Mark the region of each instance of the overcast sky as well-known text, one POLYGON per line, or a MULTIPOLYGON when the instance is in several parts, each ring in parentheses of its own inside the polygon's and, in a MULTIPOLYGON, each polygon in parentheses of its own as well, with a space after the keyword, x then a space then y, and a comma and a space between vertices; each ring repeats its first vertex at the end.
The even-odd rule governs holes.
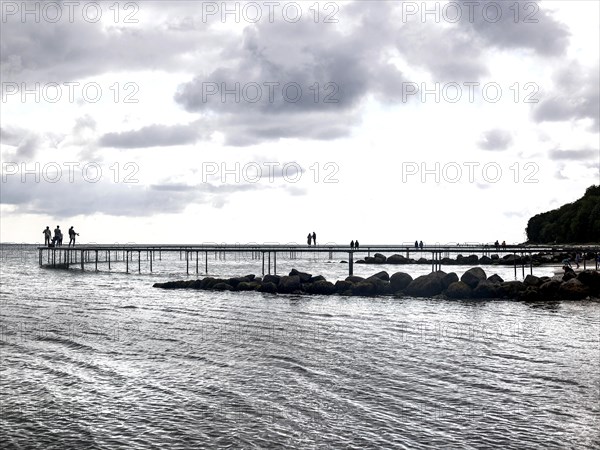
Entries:
POLYGON ((44 226, 76 227, 82 242, 114 243, 305 242, 307 232, 316 231, 319 242, 393 244, 423 240, 426 244, 464 242, 522 242, 528 217, 578 199, 589 185, 600 183, 599 112, 599 1, 418 2, 382 1, 320 2, 202 2, 198 1, 78 2, 2 2, 1 45, 2 100, 0 113, 2 173, 0 239, 4 242, 40 242, 44 226))

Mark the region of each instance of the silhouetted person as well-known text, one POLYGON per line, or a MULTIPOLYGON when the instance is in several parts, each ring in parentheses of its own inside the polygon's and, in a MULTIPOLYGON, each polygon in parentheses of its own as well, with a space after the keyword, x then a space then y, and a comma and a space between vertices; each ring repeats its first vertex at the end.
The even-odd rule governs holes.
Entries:
POLYGON ((359 249, 359 242, 357 239, 355 242, 355 249, 359 249))
POLYGON ((54 236, 52 240, 52 242, 55 246, 59 246, 61 245, 62 237, 62 233, 58 224, 54 231, 54 236))
POLYGON ((506 249, 506 243, 503 239, 502 246, 503 247, 501 248, 506 249))
POLYGON ((414 245, 415 249, 418 249, 419 248, 419 244, 418 241, 415 241, 414 245))
POLYGON ((68 247, 69 246, 70 248, 72 242, 73 246, 75 246, 75 240, 76 240, 75 236, 79 236, 79 233, 76 233, 72 225, 69 230, 69 235, 70 239, 68 247))
POLYGON ((354 240, 352 240, 350 244, 351 249, 353 249, 355 244, 354 245, 354 240))
POLYGON ((498 240, 496 240, 494 244, 494 245, 496 249, 497 250, 498 250, 500 245, 498 240))
POLYGON ((419 243, 419 247, 422 251, 423 247, 423 241, 420 241, 419 243))
POLYGON ((50 245, 52 233, 48 225, 44 231, 43 229, 43 233, 45 238, 44 246, 49 246, 50 245))
POLYGON ((581 254, 580 253, 576 253, 575 258, 576 268, 578 269, 582 260, 581 254))
POLYGON ((307 242, 308 246, 311 246, 312 235, 309 233, 307 236, 307 242))
POLYGON ((313 245, 317 246, 316 245, 316 233, 313 231, 312 235, 313 245))

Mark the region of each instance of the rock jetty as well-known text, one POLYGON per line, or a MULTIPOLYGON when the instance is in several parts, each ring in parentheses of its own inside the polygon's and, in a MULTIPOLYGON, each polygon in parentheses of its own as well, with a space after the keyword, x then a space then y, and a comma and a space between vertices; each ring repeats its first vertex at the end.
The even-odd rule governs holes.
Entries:
POLYGON ((153 287, 165 289, 188 289, 222 291, 255 291, 274 294, 303 294, 320 295, 417 297, 459 299, 512 299, 526 301, 555 300, 580 300, 600 297, 600 272, 588 270, 575 274, 571 272, 561 277, 537 277, 529 274, 523 281, 504 281, 498 274, 488 277, 482 267, 473 267, 459 277, 456 273, 439 271, 413 279, 409 274, 398 272, 391 275, 384 271, 379 272, 367 278, 351 276, 333 283, 319 275, 315 276, 294 269, 286 276, 266 275, 262 278, 250 275, 225 279, 209 277, 203 279, 175 281, 154 284, 153 287))
MULTIPOLYGON (((469 266, 478 265, 529 265, 538 266, 543 264, 560 263, 565 259, 573 256, 572 254, 564 253, 539 253, 530 255, 508 254, 501 256, 493 250, 490 250, 489 255, 480 256, 473 254, 465 256, 459 253, 455 258, 446 257, 436 261, 444 266, 449 265, 465 265, 469 266)), ((409 253, 416 256, 412 258, 397 254, 394 254, 388 257, 379 253, 357 260, 355 264, 387 264, 392 265, 415 264, 432 264, 431 259, 427 259, 427 251, 413 250, 409 253)), ((598 256, 593 252, 589 252, 584 255, 586 260, 592 263, 598 256)), ((341 261, 343 264, 347 261, 341 261)))

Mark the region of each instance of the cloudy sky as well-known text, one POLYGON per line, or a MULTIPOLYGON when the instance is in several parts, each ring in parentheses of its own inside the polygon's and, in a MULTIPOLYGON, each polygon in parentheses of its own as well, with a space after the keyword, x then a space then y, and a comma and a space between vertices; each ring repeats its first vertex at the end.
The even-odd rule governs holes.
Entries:
POLYGON ((304 242, 306 234, 315 230, 320 242, 388 244, 422 240, 426 243, 522 241, 528 217, 578 199, 589 185, 600 183, 599 114, 599 3, 595 1, 454 2, 351 1, 347 2, 218 2, 185 1, 89 2, 2 2, 1 45, 2 98, 0 115, 2 172, 0 237, 3 242, 40 242, 44 226, 76 227, 82 242, 115 243, 304 242))

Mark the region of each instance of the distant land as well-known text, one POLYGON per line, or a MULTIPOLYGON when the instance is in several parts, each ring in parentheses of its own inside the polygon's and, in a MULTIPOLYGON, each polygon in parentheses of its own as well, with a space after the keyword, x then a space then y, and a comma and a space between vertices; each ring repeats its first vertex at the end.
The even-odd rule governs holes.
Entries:
POLYGON ((591 185, 586 191, 583 197, 572 203, 566 204, 557 209, 536 215, 529 219, 526 231, 528 242, 533 244, 570 243, 584 244, 600 242, 600 186, 591 185))

